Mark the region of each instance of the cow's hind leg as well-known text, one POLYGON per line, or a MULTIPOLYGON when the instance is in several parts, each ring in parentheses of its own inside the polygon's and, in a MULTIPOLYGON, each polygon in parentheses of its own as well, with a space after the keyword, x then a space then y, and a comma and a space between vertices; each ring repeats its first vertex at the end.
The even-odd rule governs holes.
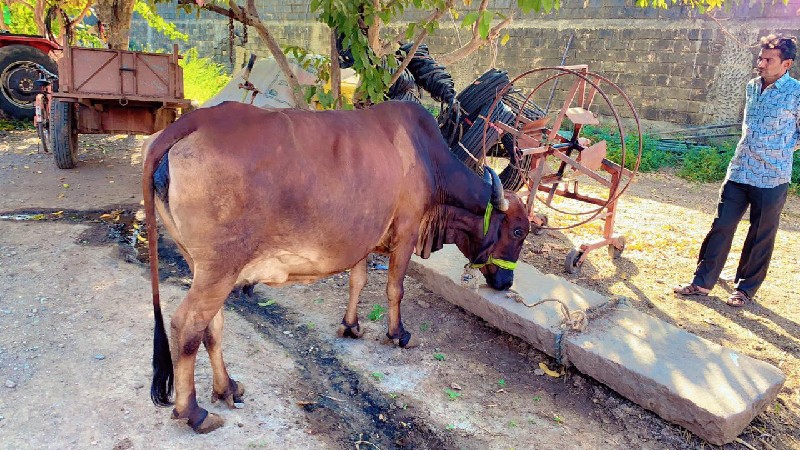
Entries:
POLYGON ((229 377, 223 358, 222 351, 222 342, 224 323, 223 308, 220 308, 207 328, 203 339, 203 343, 208 353, 210 362, 213 372, 213 386, 211 400, 213 404, 222 399, 229 407, 234 407, 234 404, 243 402, 243 397, 245 389, 243 383, 235 381, 229 377))
POLYGON ((400 306, 404 293, 404 288, 403 284, 405 275, 410 262, 410 258, 413 251, 414 245, 412 241, 397 244, 391 253, 390 258, 387 286, 386 290, 389 303, 388 320, 388 329, 387 338, 396 345, 405 348, 411 348, 419 345, 419 339, 409 332, 405 330, 401 319, 400 306))
POLYGON ((206 334, 206 330, 223 305, 235 282, 235 277, 230 276, 222 277, 214 276, 212 271, 206 271, 196 267, 193 283, 184 301, 180 304, 172 318, 171 325, 171 338, 173 361, 175 369, 175 405, 172 417, 176 419, 187 419, 187 423, 198 433, 207 433, 223 425, 225 420, 215 414, 210 414, 197 404, 194 380, 194 372, 197 351, 206 334))
POLYGON ((361 338, 363 334, 358 321, 357 310, 360 294, 367 282, 367 256, 351 268, 349 282, 349 301, 345 315, 339 328, 336 333, 340 337, 361 338))

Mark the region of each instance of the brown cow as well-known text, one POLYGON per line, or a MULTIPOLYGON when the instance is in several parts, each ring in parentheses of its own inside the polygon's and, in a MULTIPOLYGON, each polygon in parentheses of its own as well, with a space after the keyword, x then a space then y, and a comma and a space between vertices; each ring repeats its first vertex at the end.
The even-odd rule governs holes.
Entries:
POLYGON ((339 331, 339 336, 361 337, 357 313, 358 297, 367 280, 366 257, 373 251, 391 256, 386 292, 389 301, 388 338, 401 347, 416 346, 416 340, 403 326, 400 314, 404 278, 413 252, 425 258, 447 243, 453 243, 482 271, 488 284, 499 291, 512 286, 513 270, 530 227, 525 207, 513 192, 503 192, 497 175, 491 170, 488 183, 452 156, 432 116, 420 105, 389 101, 366 110, 316 112, 296 110, 265 110, 235 102, 189 113, 149 141, 144 150, 143 187, 151 267, 155 328, 151 397, 156 405, 169 406, 174 376, 176 396, 173 418, 186 419, 195 432, 206 433, 224 424, 222 419, 197 405, 194 384, 195 356, 201 342, 206 346, 213 370, 212 402, 221 399, 231 406, 243 396, 244 388, 228 376, 222 356, 221 341, 223 324, 222 307, 233 287, 261 283, 273 286, 312 281, 350 268, 350 300, 339 331), (189 292, 172 317, 168 345, 158 297, 157 240, 155 208, 194 273, 189 292))

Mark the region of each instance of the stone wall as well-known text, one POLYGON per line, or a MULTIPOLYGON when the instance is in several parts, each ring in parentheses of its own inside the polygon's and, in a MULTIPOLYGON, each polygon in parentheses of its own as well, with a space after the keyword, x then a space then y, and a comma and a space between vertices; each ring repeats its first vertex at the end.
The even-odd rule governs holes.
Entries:
MULTIPOLYGON (((604 75, 624 89, 635 105, 645 124, 686 126, 735 122, 740 120, 744 94, 744 85, 753 75, 758 37, 774 30, 800 36, 799 0, 791 0, 786 7, 782 4, 751 8, 743 6, 715 14, 717 20, 680 6, 669 10, 641 9, 627 5, 623 0, 563 0, 561 10, 545 15, 517 14, 512 26, 507 29, 511 39, 504 47, 482 49, 464 60, 448 67, 459 90, 493 65, 506 70, 512 78, 533 68, 560 65, 567 41, 573 36, 570 47, 566 53, 566 64, 588 64, 590 70, 604 75)), ((190 36, 190 41, 181 47, 197 47, 200 53, 232 67, 241 65, 250 51, 264 57, 270 54, 251 28, 247 45, 241 45, 241 25, 236 26, 235 64, 229 63, 227 18, 203 11, 198 19, 195 14, 175 10, 174 6, 160 5, 158 11, 190 36)), ((328 53, 328 28, 316 22, 309 12, 307 1, 257 0, 257 4, 270 30, 283 45, 305 46, 314 51, 328 53)), ((455 26, 455 21, 443 20, 440 31, 426 41, 434 56, 446 53, 469 39, 468 32, 455 26)), ((159 48, 168 43, 138 18, 132 26, 132 42, 139 47, 159 48)), ((516 4, 516 0, 498 0, 495 5, 506 6, 516 4)), ((793 76, 800 76, 799 66, 792 69, 793 76)))

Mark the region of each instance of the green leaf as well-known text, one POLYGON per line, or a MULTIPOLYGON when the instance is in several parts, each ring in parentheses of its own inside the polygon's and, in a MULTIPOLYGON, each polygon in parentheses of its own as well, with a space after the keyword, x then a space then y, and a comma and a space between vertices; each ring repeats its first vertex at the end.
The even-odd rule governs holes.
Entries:
POLYGON ((412 22, 408 24, 405 34, 405 39, 409 40, 413 38, 416 25, 416 23, 412 22))
POLYGON ((493 17, 493 13, 487 10, 488 11, 484 11, 479 25, 479 33, 482 39, 487 39, 488 35, 491 25, 491 21, 493 17))
POLYGON ((463 28, 467 28, 471 26, 477 21, 479 17, 479 14, 476 10, 465 15, 461 25, 463 28))
POLYGON ((265 302, 259 302, 258 305, 262 307, 265 307, 270 306, 276 303, 277 302, 273 299, 269 299, 265 302))

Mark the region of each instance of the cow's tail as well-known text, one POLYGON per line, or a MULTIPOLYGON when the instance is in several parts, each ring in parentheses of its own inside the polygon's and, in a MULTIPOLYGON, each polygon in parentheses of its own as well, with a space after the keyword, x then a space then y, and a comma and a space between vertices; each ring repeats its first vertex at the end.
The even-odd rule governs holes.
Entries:
POLYGON ((144 147, 143 154, 145 160, 143 170, 143 194, 151 278, 152 298, 155 325, 154 329, 153 356, 152 362, 153 370, 153 375, 151 387, 151 398, 154 404, 161 406, 168 406, 172 404, 171 398, 174 384, 174 374, 171 355, 160 304, 158 265, 158 233, 155 212, 155 200, 154 177, 155 170, 160 161, 173 145, 197 129, 197 121, 191 119, 191 114, 184 117, 163 131, 144 147))

